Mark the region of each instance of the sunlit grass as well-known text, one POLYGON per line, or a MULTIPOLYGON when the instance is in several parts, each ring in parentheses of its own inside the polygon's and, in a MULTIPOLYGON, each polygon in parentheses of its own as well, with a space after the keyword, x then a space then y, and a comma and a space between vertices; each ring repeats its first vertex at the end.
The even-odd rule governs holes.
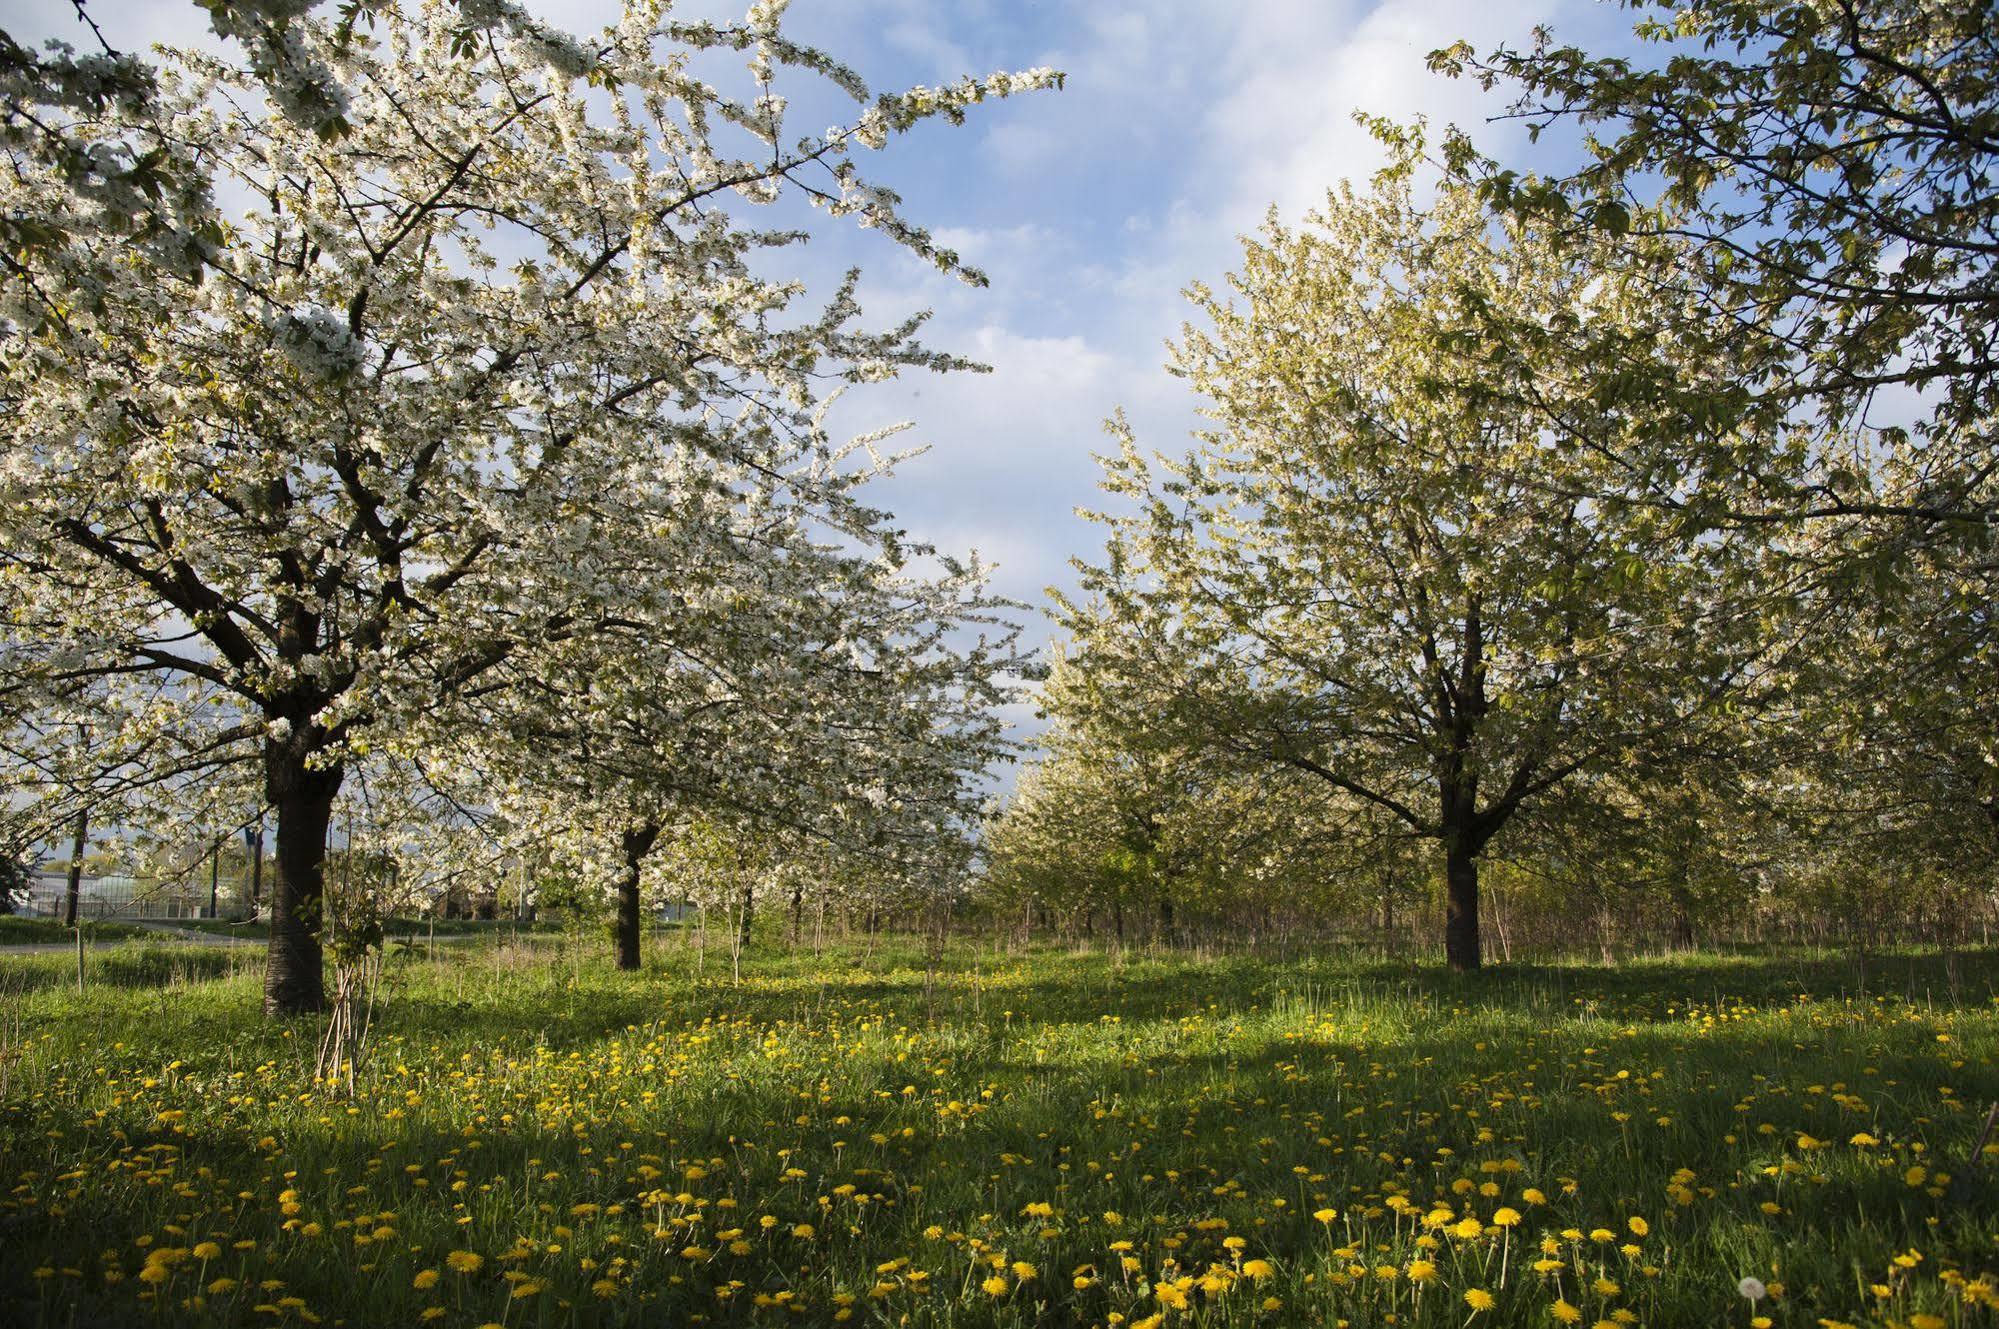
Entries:
POLYGON ((560 1325, 600 1323, 1189 1324, 1650 1324, 1992 1324, 1999 1156, 1966 1168, 1999 1083, 1999 957, 1966 956, 1954 985, 1925 957, 1851 965, 1795 956, 1646 962, 1623 969, 1514 968, 1458 980, 1437 971, 1340 963, 954 950, 934 977, 911 948, 754 956, 741 984, 672 943, 642 978, 615 973, 597 947, 552 941, 399 955, 353 1102, 311 1084, 313 1025, 270 1027, 257 1014, 258 974, 72 992, 12 988, 0 1206, 0 1321, 37 1324, 132 1322, 560 1325), (1769 1287, 1753 1305, 1737 1288, 1746 1276, 1769 1287))

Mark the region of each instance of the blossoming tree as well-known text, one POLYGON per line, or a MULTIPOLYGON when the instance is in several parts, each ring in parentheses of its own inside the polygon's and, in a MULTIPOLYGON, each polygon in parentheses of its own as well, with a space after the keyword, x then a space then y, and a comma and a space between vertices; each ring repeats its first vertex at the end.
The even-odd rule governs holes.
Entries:
POLYGON ((737 25, 673 21, 659 4, 633 3, 619 22, 586 42, 508 18, 509 6, 369 5, 350 23, 291 16, 281 29, 288 70, 312 69, 326 107, 295 107, 259 43, 247 57, 170 56, 150 96, 44 106, 43 120, 86 154, 85 181, 107 182, 148 160, 193 185, 158 208, 146 187, 79 189, 75 159, 10 138, 5 211, 62 222, 15 258, 0 293, 11 349, 0 374, 10 431, 0 490, 16 679, 58 690, 89 674, 129 725, 158 707, 193 709, 218 732, 246 723, 278 830, 266 1010, 283 1014, 323 1005, 318 922, 328 815, 352 754, 423 730, 426 715, 497 668, 615 620, 638 587, 661 603, 673 592, 625 557, 668 540, 696 545, 713 506, 684 500, 743 474, 763 477, 773 502, 809 508, 829 530, 866 533, 814 407, 823 383, 957 363, 916 343, 916 324, 862 331, 849 284, 818 315, 797 315, 798 285, 757 275, 756 252, 801 238, 748 226, 743 210, 790 196, 873 228, 951 271, 960 266, 860 173, 853 158, 920 120, 1058 80, 1047 70, 875 97, 843 65, 782 35, 779 4, 759 4, 737 25), (788 139, 781 81, 827 79, 857 102, 854 120, 819 135, 788 139), (748 91, 731 97, 696 75, 697 56, 731 50, 748 58, 748 91))
MULTIPOLYGON (((1444 862, 1447 959, 1460 970, 1480 964, 1478 860, 1517 813, 1581 770, 1619 760, 1699 720, 1788 642, 1779 625, 1735 618, 1732 591, 1749 584, 1754 552, 1731 540, 1685 541, 1657 507, 1602 498, 1622 482, 1595 437, 1653 423, 1586 385, 1593 367, 1545 358, 1527 373, 1479 339, 1485 309, 1544 325, 1608 323, 1642 331, 1652 288, 1604 253, 1516 223, 1490 224, 1474 191, 1444 182, 1431 206, 1417 203, 1415 144, 1406 141, 1371 196, 1343 187, 1302 231, 1271 224, 1247 246, 1230 298, 1196 287, 1192 298, 1211 326, 1186 331, 1173 364, 1207 400, 1216 425, 1182 461, 1149 459, 1120 422, 1105 487, 1126 506, 1108 517, 1108 557, 1083 578, 1094 604, 1069 604, 1065 618, 1112 721, 1304 772, 1438 844, 1444 862), (1534 387, 1566 394, 1577 427, 1565 435, 1519 401, 1534 387)), ((1681 363, 1688 376, 1722 371, 1681 363)))
POLYGON ((868 859, 887 877, 965 857, 964 831, 976 818, 982 773, 1009 750, 998 708, 1013 696, 1007 679, 1021 667, 1012 626, 984 590, 984 567, 945 559, 936 575, 920 575, 913 565, 934 555, 875 528, 872 552, 814 537, 797 506, 761 502, 753 495, 707 529, 732 536, 683 561, 662 550, 641 558, 642 567, 679 567, 661 603, 633 595, 615 620, 493 671, 505 685, 467 700, 462 728, 472 733, 487 784, 510 821, 524 827, 558 826, 616 901, 619 964, 639 967, 642 886, 650 858, 693 822, 726 829, 708 838, 814 846, 798 856, 844 855, 868 859))

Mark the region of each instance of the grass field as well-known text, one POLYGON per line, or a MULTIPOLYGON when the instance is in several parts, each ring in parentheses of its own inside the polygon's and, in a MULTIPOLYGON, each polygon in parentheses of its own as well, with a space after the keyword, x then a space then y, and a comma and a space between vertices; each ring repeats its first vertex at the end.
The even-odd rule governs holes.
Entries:
MULTIPOLYGON (((546 921, 523 921, 510 918, 488 919, 452 919, 396 918, 383 921, 384 934, 391 941, 421 941, 431 937, 496 936, 523 933, 555 933, 564 930, 561 923, 546 921)), ((243 937, 261 940, 268 934, 268 923, 255 920, 198 919, 178 921, 175 926, 216 936, 243 937)))
MULTIPOLYGON (((0 946, 31 944, 51 944, 74 943, 76 931, 54 918, 18 915, 0 915, 0 946)), ((84 924, 85 939, 89 941, 143 938, 150 935, 146 929, 134 925, 115 922, 86 920, 84 924)))
POLYGON ((1999 955, 1966 955, 1952 984, 1936 959, 1703 958, 1602 968, 1508 968, 1462 979, 1432 969, 1333 962, 953 951, 933 977, 911 949, 753 956, 741 981, 665 947, 642 978, 615 974, 600 951, 558 939, 410 954, 392 961, 373 1046, 352 1102, 311 1083, 314 1026, 270 1027, 257 1014, 258 974, 233 953, 78 995, 28 976, 63 957, 0 959, 8 1051, 0 1136, 0 1323, 512 1326, 737 1324, 1050 1325, 1992 1325, 1999 1299, 1999 1148, 1969 1165, 1999 1082, 1999 955))

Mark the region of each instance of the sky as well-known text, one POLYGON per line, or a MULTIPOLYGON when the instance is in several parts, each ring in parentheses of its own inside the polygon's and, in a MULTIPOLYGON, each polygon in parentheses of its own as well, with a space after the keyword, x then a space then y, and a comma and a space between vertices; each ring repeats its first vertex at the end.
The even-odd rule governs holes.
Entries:
MULTIPOLYGON (((997 562, 996 590, 1030 605, 1028 641, 1052 641, 1045 587, 1074 585, 1071 559, 1100 551, 1101 535, 1074 510, 1094 504, 1104 419, 1123 408, 1145 447, 1177 452, 1198 420, 1187 388, 1162 368, 1187 312, 1183 291, 1192 281, 1219 283, 1268 208, 1295 222, 1341 178, 1363 183, 1383 158, 1352 113, 1461 125, 1501 160, 1520 160, 1525 135, 1489 119, 1505 110, 1505 95, 1427 72, 1427 52, 1463 37, 1482 51, 1529 42, 1538 23, 1593 50, 1618 45, 1629 24, 1616 7, 1577 0, 793 0, 786 31, 844 60, 880 91, 1006 69, 1052 66, 1067 73, 1066 88, 983 105, 959 128, 934 121, 862 158, 862 168, 903 195, 906 213, 987 273, 991 287, 971 289, 928 268, 880 236, 829 223, 802 254, 788 258, 821 291, 858 263, 867 319, 886 326, 921 308, 934 311, 927 342, 992 366, 991 374, 924 375, 855 391, 833 419, 847 433, 908 419, 904 442, 929 446, 873 495, 914 538, 997 562)), ((91 0, 87 8, 117 46, 199 41, 207 17, 188 0, 91 0)), ((68 2, 0 0, 0 25, 18 38, 84 38, 68 2)), ((530 7, 579 34, 608 21, 613 4, 530 1, 530 7)), ((1030 706, 1013 717, 1031 734, 1030 706)), ((715 18, 733 13, 702 0, 715 18)), ((821 127, 794 117, 799 133, 821 127)))

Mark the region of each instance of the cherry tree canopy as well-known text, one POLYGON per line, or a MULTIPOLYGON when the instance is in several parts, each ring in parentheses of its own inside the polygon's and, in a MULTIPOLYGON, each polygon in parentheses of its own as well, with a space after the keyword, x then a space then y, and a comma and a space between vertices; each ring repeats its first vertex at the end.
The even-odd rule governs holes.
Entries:
MULTIPOLYGON (((494 668, 618 619, 669 619, 692 588, 673 579, 730 532, 713 523, 743 499, 807 509, 828 537, 876 547, 885 534, 850 492, 863 474, 821 428, 822 385, 958 364, 916 343, 917 319, 879 332, 859 328, 851 282, 816 313, 798 314, 799 286, 758 275, 757 252, 802 238, 745 224, 745 208, 796 196, 960 270, 853 161, 919 120, 1059 80, 1044 70, 876 97, 834 59, 783 36, 780 4, 758 4, 740 24, 677 23, 659 3, 634 3, 620 22, 585 42, 526 22, 508 6, 372 4, 341 23, 289 12, 273 41, 252 41, 246 57, 170 56, 147 96, 58 98, 10 120, 5 211, 53 222, 13 259, 0 298, 9 348, 0 375, 10 428, 0 483, 10 691, 17 713, 44 712, 87 694, 96 722, 85 761, 143 752, 163 719, 250 749, 278 824, 268 1010, 310 1010, 323 1002, 317 929, 327 814, 353 752, 421 734, 440 702, 480 686, 494 668), (814 136, 788 137, 781 82, 797 76, 826 80, 855 99, 853 120, 814 136), (705 56, 734 51, 748 60, 746 91, 733 97, 704 81, 705 56), (320 100, 298 100, 301 69, 320 100)), ((795 586, 776 552, 769 573, 776 594, 795 586)))

